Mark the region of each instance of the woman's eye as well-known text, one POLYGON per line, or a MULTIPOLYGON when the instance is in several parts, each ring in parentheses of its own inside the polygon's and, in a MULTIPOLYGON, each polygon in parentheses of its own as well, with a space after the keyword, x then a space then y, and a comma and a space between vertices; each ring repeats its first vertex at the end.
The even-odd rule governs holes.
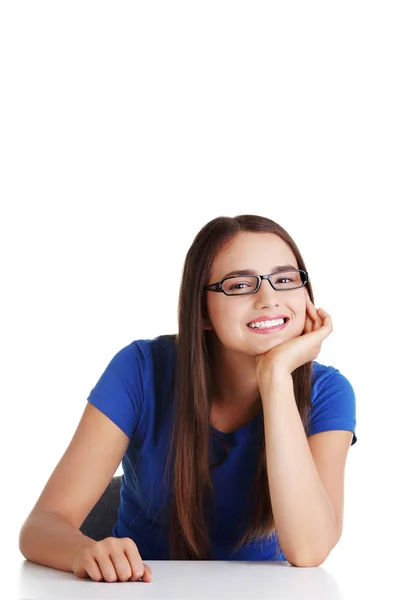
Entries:
POLYGON ((243 289, 238 286, 245 286, 249 284, 242 283, 238 283, 240 284, 236 284, 230 287, 232 288, 229 289, 243 289))

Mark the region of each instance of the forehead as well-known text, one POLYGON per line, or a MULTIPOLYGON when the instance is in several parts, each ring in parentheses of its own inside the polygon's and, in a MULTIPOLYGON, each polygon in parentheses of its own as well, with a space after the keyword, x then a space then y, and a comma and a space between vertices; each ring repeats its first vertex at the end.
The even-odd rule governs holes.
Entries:
POLYGON ((213 278, 218 279, 223 277, 227 273, 235 269, 239 270, 250 268, 261 274, 269 273, 276 265, 291 263, 297 268, 298 266, 295 256, 290 247, 276 234, 268 233, 240 232, 225 246, 217 253, 213 263, 212 274, 213 278))

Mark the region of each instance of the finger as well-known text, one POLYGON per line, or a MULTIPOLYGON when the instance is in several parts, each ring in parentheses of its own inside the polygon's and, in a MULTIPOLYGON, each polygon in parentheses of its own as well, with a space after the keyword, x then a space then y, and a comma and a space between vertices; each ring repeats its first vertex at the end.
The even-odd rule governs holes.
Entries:
MULTIPOLYGON (((148 565, 144 564, 144 569, 143 574, 139 580, 140 582, 140 580, 147 583, 152 581, 153 578, 152 573, 152 569, 148 565)), ((130 579, 130 581, 135 581, 138 579, 130 579)))
POLYGON ((132 570, 132 574, 128 581, 137 581, 144 577, 146 569, 144 564, 139 553, 136 545, 128 543, 124 549, 124 552, 130 564, 132 570))
POLYGON ((305 323, 304 327, 303 332, 304 333, 306 334, 311 332, 313 327, 313 322, 310 317, 306 314, 305 323))
POLYGON ((306 309, 312 320, 313 325, 312 327, 312 331, 315 331, 319 329, 322 325, 322 320, 318 313, 317 309, 316 308, 309 297, 307 295, 306 298, 306 309))
POLYGON ((327 316, 323 318, 323 322, 322 325, 316 333, 320 334, 321 342, 329 335, 330 335, 333 330, 331 319, 329 314, 324 311, 322 310, 324 309, 318 309, 319 313, 321 316, 325 315, 327 316))
POLYGON ((332 329, 333 329, 332 320, 330 315, 324 309, 320 308, 319 310, 318 308, 318 312, 321 317, 323 322, 323 326, 326 326, 332 329))
POLYGON ((145 571, 143 576, 142 579, 145 582, 151 582, 153 578, 152 574, 152 570, 151 567, 145 564, 144 563, 144 567, 145 571))
MULTIPOLYGON (((110 557, 114 565, 115 570, 119 581, 125 582, 132 579, 135 574, 134 573, 129 560, 125 552, 125 548, 120 546, 117 548, 113 549, 110 557)), ((136 580, 140 577, 135 577, 136 580)))
POLYGON ((110 556, 106 553, 102 553, 102 554, 95 557, 101 571, 104 580, 108 582, 114 582, 118 580, 117 574, 110 556))
POLYGON ((317 310, 315 306, 311 300, 309 296, 306 296, 306 308, 312 318, 315 319, 317 316, 318 318, 317 310))
POLYGON ((98 563, 94 557, 90 557, 84 567, 85 570, 87 574, 92 580, 96 581, 100 581, 103 579, 103 575, 98 563))

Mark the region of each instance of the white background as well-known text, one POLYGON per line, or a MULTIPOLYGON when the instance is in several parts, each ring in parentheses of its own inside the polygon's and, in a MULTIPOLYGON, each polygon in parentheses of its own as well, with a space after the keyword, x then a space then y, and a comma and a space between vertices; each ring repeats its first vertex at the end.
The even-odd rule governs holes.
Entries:
POLYGON ((177 331, 177 300, 184 259, 197 231, 216 216, 249 213, 267 216, 282 225, 296 242, 306 262, 315 295, 315 304, 331 313, 334 327, 317 360, 340 370, 354 386, 357 402, 357 443, 350 448, 346 470, 344 533, 325 564, 326 568, 385 557, 397 552, 399 531, 398 408, 399 271, 398 222, 393 215, 399 200, 399 21, 396 2, 203 2, 3 2, 0 13, 1 93, 1 357, 3 522, 10 552, 18 554, 18 531, 71 439, 86 404, 86 398, 115 352, 132 341, 177 331))

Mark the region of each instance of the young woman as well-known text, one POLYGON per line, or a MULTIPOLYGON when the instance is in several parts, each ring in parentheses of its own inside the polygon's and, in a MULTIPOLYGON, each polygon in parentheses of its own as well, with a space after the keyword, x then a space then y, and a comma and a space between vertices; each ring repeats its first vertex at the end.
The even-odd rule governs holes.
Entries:
POLYGON ((105 581, 151 580, 151 570, 142 560, 286 560, 296 566, 317 566, 323 562, 340 539, 343 525, 344 473, 349 446, 357 442, 355 393, 348 379, 335 368, 315 362, 323 341, 333 330, 330 314, 316 307, 306 265, 294 241, 278 223, 259 215, 215 218, 200 230, 186 256, 178 306, 179 333, 134 341, 116 353, 90 393, 82 419, 69 446, 20 532, 20 549, 26 558, 86 577, 105 581), (82 534, 78 528, 106 488, 122 459, 123 472, 118 519, 109 538, 97 542, 82 534), (34 537, 41 531, 40 544, 34 537))

